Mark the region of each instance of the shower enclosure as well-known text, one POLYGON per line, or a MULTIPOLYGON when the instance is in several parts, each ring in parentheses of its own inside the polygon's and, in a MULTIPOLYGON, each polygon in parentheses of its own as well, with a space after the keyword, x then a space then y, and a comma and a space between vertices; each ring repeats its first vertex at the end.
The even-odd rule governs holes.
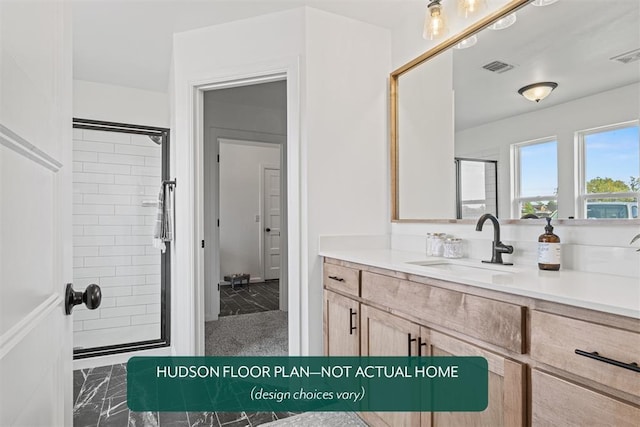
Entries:
POLYGON ((88 310, 84 306, 78 306, 73 310, 74 332, 74 359, 168 346, 170 341, 169 331, 170 246, 167 242, 164 252, 154 240, 154 230, 158 214, 158 200, 160 192, 174 191, 175 183, 167 185, 169 178, 169 129, 82 119, 73 119, 73 223, 74 285, 81 290, 91 283, 99 284, 102 291, 102 304, 97 310, 88 310))

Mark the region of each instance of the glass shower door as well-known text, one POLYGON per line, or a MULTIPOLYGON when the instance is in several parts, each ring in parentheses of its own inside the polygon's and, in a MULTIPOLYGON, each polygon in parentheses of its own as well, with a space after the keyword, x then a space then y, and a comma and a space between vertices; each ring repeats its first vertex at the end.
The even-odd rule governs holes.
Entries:
POLYGON ((79 306, 73 311, 74 331, 74 358, 81 358, 165 346, 169 345, 169 269, 170 243, 166 241, 164 252, 161 248, 162 242, 154 238, 159 211, 158 202, 161 193, 166 198, 176 185, 165 185, 168 179, 169 129, 78 119, 74 119, 73 142, 73 224, 74 282, 80 290, 92 283, 98 284, 102 291, 102 304, 97 310, 90 310, 79 306))

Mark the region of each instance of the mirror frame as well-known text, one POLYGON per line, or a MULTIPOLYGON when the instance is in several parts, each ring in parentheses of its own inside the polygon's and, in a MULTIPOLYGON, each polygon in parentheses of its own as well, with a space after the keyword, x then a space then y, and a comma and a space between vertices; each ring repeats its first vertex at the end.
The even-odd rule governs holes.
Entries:
POLYGON ((471 220, 441 219, 437 220, 429 219, 399 219, 398 145, 398 89, 398 80, 400 76, 427 61, 433 57, 457 44, 463 40, 487 27, 497 20, 513 12, 527 4, 533 0, 511 0, 502 8, 478 21, 461 32, 453 36, 400 67, 391 73, 389 81, 390 87, 390 151, 391 173, 391 222, 406 223, 429 222, 466 222, 471 220))

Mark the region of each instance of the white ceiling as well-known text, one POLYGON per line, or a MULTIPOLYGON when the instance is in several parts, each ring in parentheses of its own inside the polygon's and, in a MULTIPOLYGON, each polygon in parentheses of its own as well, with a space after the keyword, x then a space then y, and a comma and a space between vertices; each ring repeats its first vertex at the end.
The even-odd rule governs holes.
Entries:
POLYGON ((510 28, 499 31, 485 30, 478 34, 478 43, 471 48, 454 51, 454 80, 456 115, 456 130, 461 130, 496 120, 545 108, 579 98, 640 81, 640 61, 624 64, 609 60, 615 56, 640 48, 640 1, 636 0, 562 0, 547 7, 526 6, 517 12, 517 22, 510 28), (526 85, 544 81, 558 82, 558 88, 538 104, 527 100, 517 93, 518 89, 526 85), (515 65, 513 70, 498 74, 485 70, 481 66, 496 60, 515 65))
POLYGON ((74 79, 85 80, 163 92, 167 92, 173 33, 224 23, 303 6, 308 6, 339 14, 383 27, 392 28, 399 23, 410 13, 423 14, 425 0, 371 0, 311 1, 307 0, 261 1, 239 0, 230 1, 212 0, 205 1, 199 0, 73 0, 73 33, 74 79))

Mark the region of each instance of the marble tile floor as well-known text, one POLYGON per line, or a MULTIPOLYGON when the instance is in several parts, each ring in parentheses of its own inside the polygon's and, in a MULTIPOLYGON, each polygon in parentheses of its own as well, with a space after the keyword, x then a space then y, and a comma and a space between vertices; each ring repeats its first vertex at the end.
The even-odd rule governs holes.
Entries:
POLYGON ((229 286, 221 285, 220 292, 220 316, 224 316, 254 313, 279 309, 279 280, 273 280, 265 282, 247 284, 240 286, 236 285, 234 290, 229 286))
POLYGON ((74 371, 73 385, 74 399, 74 427, 211 427, 252 427, 285 418, 296 414, 288 412, 132 412, 127 408, 126 383, 126 363, 74 371))

